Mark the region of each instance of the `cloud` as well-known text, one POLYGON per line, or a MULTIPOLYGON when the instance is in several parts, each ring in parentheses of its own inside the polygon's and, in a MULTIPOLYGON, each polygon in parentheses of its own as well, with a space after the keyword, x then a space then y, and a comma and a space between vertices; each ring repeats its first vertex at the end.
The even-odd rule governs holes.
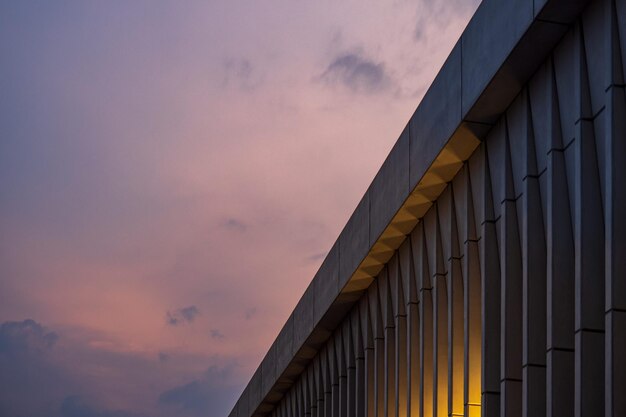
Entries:
POLYGON ((118 410, 110 410, 96 407, 88 403, 80 396, 70 396, 65 398, 60 408, 60 416, 63 417, 140 417, 140 415, 128 411, 118 410))
POLYGON ((419 41, 423 39, 425 34, 425 30, 424 25, 421 19, 419 19, 419 21, 416 25, 414 32, 414 36, 415 40, 419 41))
POLYGON ((19 322, 14 321, 10 322, 4 322, 0 327, 0 354, 13 355, 18 355, 33 352, 40 352, 52 348, 55 343, 58 339, 58 335, 54 332, 48 332, 43 326, 31 319, 29 319, 19 322))
POLYGON ((172 326, 177 326, 181 324, 193 322, 199 314, 199 309, 194 305, 182 308, 172 311, 168 311, 166 315, 166 319, 168 324, 172 326))
POLYGON ((224 416, 230 411, 229 409, 235 401, 240 389, 237 384, 233 384, 228 382, 232 377, 233 365, 220 368, 213 366, 208 369, 201 378, 197 379, 186 384, 175 387, 164 392, 159 397, 159 403, 174 408, 180 412, 185 412, 191 415, 202 415, 207 417, 220 416, 224 416))
POLYGON ((243 232, 247 230, 247 224, 242 221, 235 218, 227 218, 222 224, 223 227, 229 230, 243 232))
POLYGON ((186 320, 189 322, 193 321, 195 318, 199 313, 199 312, 196 306, 188 306, 190 307, 186 307, 179 310, 181 314, 184 318, 186 320))
POLYGON ((369 59, 359 53, 350 52, 341 54, 333 60, 319 78, 328 85, 342 85, 351 91, 357 93, 374 93, 386 90, 390 87, 392 83, 390 77, 386 72, 384 63, 379 63, 369 59))
POLYGON ((216 339, 222 339, 224 338, 224 334, 218 329, 212 329, 211 328, 210 333, 211 338, 216 339))
POLYGON ((247 309, 246 310, 244 313, 245 319, 248 320, 252 319, 257 313, 257 309, 256 307, 252 307, 247 309))
POLYGON ((180 319, 170 312, 168 311, 166 315, 167 317, 166 319, 168 324, 174 326, 178 325, 180 321, 180 319))
POLYGON ((306 259, 309 261, 315 262, 321 260, 325 258, 328 253, 327 251, 323 251, 325 252, 316 253, 312 255, 311 255, 306 259))
POLYGON ((261 85, 263 81, 263 77, 255 66, 254 66, 248 58, 239 58, 235 59, 231 58, 224 61, 224 74, 223 87, 234 86, 240 89, 240 90, 249 92, 254 90, 261 85))
POLYGON ((34 320, 28 319, 21 321, 13 321, 5 322, 0 325, 0 388, 0 415, 13 415, 18 416, 27 415, 31 417, 48 417, 55 412, 54 408, 67 393, 66 391, 73 388, 72 382, 66 373, 53 363, 55 351, 54 347, 60 337, 54 332, 49 331, 34 320))

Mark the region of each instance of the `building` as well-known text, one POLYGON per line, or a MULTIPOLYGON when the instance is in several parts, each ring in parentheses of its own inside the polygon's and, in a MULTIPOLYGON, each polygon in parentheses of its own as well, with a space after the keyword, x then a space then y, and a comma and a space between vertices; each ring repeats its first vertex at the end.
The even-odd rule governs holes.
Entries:
POLYGON ((230 417, 405 416, 626 416, 626 0, 485 0, 480 6, 317 273, 233 409, 230 417))

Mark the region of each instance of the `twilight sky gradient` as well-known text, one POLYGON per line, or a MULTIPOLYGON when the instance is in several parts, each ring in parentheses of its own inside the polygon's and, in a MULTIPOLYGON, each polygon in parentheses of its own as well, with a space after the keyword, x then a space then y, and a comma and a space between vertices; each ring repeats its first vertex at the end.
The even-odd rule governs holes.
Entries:
POLYGON ((298 300, 476 8, 478 0, 370 0, 160 1, 0 1, 0 415, 10 417, 191 417, 225 417, 298 300))

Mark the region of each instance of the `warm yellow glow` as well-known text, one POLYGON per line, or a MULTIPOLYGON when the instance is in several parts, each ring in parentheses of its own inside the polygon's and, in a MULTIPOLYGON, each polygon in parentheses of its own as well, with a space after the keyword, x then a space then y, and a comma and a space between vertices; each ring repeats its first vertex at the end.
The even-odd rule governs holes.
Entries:
MULTIPOLYGON (((424 346, 423 365, 422 395, 423 401, 423 414, 420 415, 419 404, 412 405, 410 412, 403 414, 417 417, 462 416, 477 417, 481 415, 481 328, 480 305, 480 279, 470 279, 467 289, 470 297, 462 297, 464 289, 458 285, 451 284, 448 289, 453 294, 446 294, 445 278, 437 277, 432 291, 424 291, 422 295, 423 319, 420 323, 423 327, 420 336, 424 339, 419 346, 424 346), (452 373, 448 373, 450 351, 452 355, 452 373), (452 332, 448 333, 450 322, 447 315, 451 315, 452 332), (468 334, 464 334, 466 323, 468 334), (447 305, 450 299, 454 305, 447 305), (467 300, 471 305, 465 306, 467 300), (435 396, 435 383, 437 392, 435 396)), ((460 268, 451 277, 460 279, 460 268)))
POLYGON ((481 417, 481 405, 479 404, 468 404, 467 409, 467 416, 470 417, 481 417))
POLYGON ((405 239, 407 234, 413 229, 454 177, 481 142, 474 134, 465 127, 461 127, 450 139, 433 162, 414 189, 409 195, 387 227, 374 244, 367 255, 349 280, 342 292, 351 292, 360 291, 367 288, 400 246, 405 239))

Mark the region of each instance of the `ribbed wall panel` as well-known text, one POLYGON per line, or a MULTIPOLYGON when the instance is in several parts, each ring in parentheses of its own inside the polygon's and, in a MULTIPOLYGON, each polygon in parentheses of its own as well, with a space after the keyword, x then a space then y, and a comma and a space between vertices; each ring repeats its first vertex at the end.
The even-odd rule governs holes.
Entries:
POLYGON ((358 417, 529 416, 626 417, 626 62, 626 1, 602 0, 591 3, 485 136, 479 146, 468 159, 362 295, 272 411, 275 417, 358 417))

